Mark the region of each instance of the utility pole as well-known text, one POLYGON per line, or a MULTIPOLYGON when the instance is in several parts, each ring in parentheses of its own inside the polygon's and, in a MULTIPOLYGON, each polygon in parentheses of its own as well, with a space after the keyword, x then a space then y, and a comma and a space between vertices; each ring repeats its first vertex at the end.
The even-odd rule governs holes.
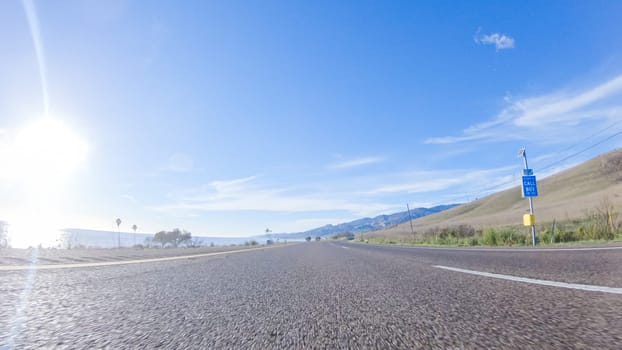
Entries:
POLYGON ((412 223, 412 216, 409 207, 409 206, 407 202, 407 209, 409 216, 409 220, 412 236, 413 234, 413 243, 416 239, 412 223))
POLYGON ((526 148, 520 148, 518 155, 523 157, 524 166, 523 177, 523 187, 522 191, 524 197, 528 197, 529 203, 529 221, 523 220, 526 226, 528 222, 531 226, 532 242, 532 246, 536 247, 536 230, 534 216, 533 196, 537 196, 537 192, 535 180, 535 177, 533 177, 533 188, 535 191, 535 193, 526 193, 528 192, 525 188, 525 178, 533 175, 533 170, 529 169, 527 159, 526 152, 526 148))

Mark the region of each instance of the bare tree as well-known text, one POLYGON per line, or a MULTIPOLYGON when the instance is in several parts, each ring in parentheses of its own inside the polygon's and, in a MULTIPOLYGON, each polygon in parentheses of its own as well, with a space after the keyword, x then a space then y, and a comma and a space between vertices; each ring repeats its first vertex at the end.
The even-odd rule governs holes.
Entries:
POLYGON ((176 228, 171 231, 161 231, 156 233, 153 238, 153 241, 161 244, 163 248, 168 244, 176 248, 180 245, 187 245, 192 244, 192 237, 190 232, 176 228))
POLYGON ((167 232, 165 231, 158 231, 154 236, 152 240, 154 242, 160 243, 162 247, 163 249, 169 241, 168 238, 167 232))

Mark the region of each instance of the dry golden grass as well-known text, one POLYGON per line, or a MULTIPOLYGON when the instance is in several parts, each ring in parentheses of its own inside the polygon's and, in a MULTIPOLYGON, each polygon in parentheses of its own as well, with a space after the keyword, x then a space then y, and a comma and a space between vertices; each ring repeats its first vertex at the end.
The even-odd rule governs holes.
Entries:
MULTIPOLYGON (((536 223, 543 223, 576 219, 585 217, 587 211, 591 211, 597 208, 606 197, 615 208, 622 209, 622 150, 615 150, 554 175, 538 181, 539 197, 534 198, 534 205, 536 216, 536 223)), ((493 194, 475 201, 461 205, 443 212, 414 220, 413 227, 420 238, 422 232, 435 227, 446 227, 467 224, 479 229, 486 227, 513 226, 522 225, 522 215, 528 212, 528 200, 521 197, 521 190, 518 186, 507 190, 493 194)), ((412 238, 409 222, 407 222, 388 229, 369 233, 369 237, 412 238)))

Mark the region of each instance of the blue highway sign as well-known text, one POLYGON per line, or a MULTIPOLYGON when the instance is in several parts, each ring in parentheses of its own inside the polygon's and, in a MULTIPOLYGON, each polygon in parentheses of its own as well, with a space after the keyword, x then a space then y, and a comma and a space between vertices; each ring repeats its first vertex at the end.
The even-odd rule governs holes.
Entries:
POLYGON ((538 195, 537 185, 536 181, 536 177, 532 175, 528 176, 522 176, 522 196, 525 197, 537 197, 538 195))

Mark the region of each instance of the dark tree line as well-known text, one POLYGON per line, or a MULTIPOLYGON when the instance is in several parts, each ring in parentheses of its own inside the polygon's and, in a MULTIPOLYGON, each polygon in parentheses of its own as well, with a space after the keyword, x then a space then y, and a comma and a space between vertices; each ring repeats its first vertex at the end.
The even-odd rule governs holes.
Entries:
POLYGON ((171 231, 162 231, 158 232, 154 235, 153 242, 161 244, 162 247, 170 246, 173 247, 178 247, 182 245, 188 245, 192 244, 192 237, 190 232, 176 228, 171 231))

